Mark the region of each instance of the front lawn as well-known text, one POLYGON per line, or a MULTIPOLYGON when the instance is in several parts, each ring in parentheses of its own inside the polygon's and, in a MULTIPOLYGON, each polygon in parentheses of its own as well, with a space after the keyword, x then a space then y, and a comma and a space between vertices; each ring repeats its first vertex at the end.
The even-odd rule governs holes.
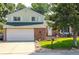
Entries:
MULTIPOLYGON (((62 49, 66 48, 64 49, 69 48, 73 47, 72 46, 73 40, 72 38, 57 38, 53 43, 52 45, 51 42, 52 41, 40 41, 40 43, 41 47, 45 48, 54 49, 59 49, 64 48, 62 49)), ((78 46, 79 44, 79 38, 77 38, 78 42, 78 46)))

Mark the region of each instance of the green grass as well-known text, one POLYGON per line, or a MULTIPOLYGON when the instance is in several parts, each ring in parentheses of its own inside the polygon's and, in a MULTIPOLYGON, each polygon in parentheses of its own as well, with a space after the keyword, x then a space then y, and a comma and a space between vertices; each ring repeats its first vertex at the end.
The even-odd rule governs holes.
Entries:
MULTIPOLYGON (((73 39, 71 38, 57 38, 53 43, 52 45, 51 42, 52 41, 40 41, 40 43, 41 47, 45 48, 54 49, 59 49, 64 48, 62 49, 71 48, 72 47, 73 39)), ((77 38, 78 42, 78 46, 79 44, 79 38, 77 38)))

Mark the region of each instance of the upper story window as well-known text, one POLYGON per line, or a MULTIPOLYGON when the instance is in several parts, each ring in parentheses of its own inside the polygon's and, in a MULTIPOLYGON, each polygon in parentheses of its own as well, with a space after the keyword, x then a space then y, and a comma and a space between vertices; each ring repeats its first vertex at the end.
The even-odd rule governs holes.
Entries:
POLYGON ((14 17, 13 20, 16 21, 20 21, 20 17, 14 17))
POLYGON ((35 21, 35 17, 32 17, 32 21, 35 21))

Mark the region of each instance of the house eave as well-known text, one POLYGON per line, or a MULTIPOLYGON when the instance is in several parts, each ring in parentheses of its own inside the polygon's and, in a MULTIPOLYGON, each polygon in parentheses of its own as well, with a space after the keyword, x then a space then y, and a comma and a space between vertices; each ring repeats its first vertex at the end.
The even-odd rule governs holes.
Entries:
POLYGON ((7 22, 6 25, 18 26, 23 26, 32 25, 43 24, 43 22, 7 22))
POLYGON ((4 24, 4 28, 47 28, 47 26, 42 22, 37 22, 39 23, 35 22, 27 22, 29 23, 25 22, 16 22, 16 25, 15 22, 10 23, 12 22, 7 22, 5 26, 4 24))

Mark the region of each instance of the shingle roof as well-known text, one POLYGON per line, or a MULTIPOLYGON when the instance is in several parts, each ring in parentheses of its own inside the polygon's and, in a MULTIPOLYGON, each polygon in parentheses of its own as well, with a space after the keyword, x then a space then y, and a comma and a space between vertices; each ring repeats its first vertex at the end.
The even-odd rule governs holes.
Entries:
POLYGON ((11 13, 6 15, 6 16, 17 12, 21 11, 25 9, 27 9, 34 12, 39 14, 43 16, 45 16, 35 11, 30 8, 23 8, 23 9, 16 11, 15 11, 11 13))

